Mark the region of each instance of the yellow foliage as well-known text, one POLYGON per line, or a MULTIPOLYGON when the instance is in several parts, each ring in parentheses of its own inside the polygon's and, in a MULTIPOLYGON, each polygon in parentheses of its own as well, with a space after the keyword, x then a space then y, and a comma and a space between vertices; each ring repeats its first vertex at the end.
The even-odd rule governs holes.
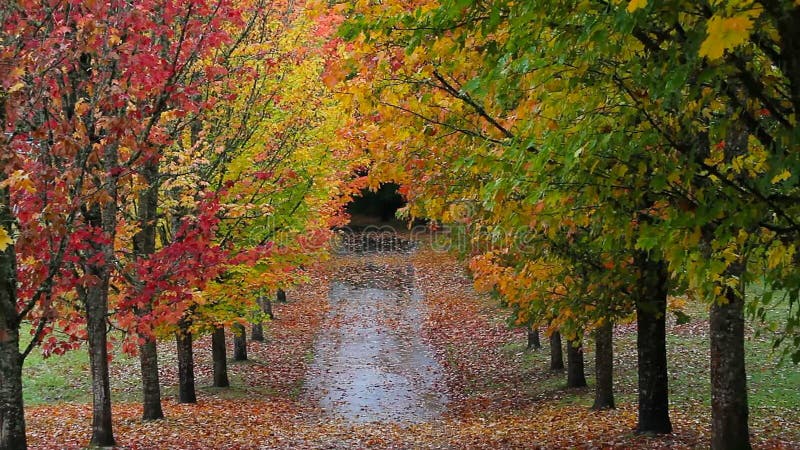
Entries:
POLYGON ((701 45, 699 52, 700 56, 705 56, 712 60, 720 58, 726 50, 732 49, 744 43, 749 39, 753 26, 753 18, 760 14, 760 9, 751 9, 742 13, 729 17, 723 17, 716 15, 709 20, 707 28, 707 37, 701 45))
POLYGON ((11 238, 6 230, 2 228, 0 228, 0 251, 5 251, 5 250, 9 245, 13 244, 13 239, 11 238))
POLYGON ((8 89, 8 93, 14 93, 18 91, 19 91, 25 87, 25 84, 22 82, 17 82, 8 89))
POLYGON ((793 245, 787 246, 780 243, 776 243, 769 248, 766 253, 768 270, 774 269, 781 265, 790 265, 794 257, 796 249, 793 245))
POLYGON ((791 177, 791 172, 788 170, 784 170, 784 171, 775 176, 771 179, 771 184, 775 184, 788 179, 791 177))
POLYGON ((647 0, 631 0, 629 4, 628 3, 627 11, 632 13, 639 9, 644 8, 647 4, 647 0))
POLYGON ((21 170, 15 170, 12 174, 8 175, 6 179, 0 183, 0 188, 5 188, 10 186, 15 189, 24 190, 30 193, 35 193, 36 189, 28 174, 27 174, 21 170))
POLYGON ((682 311, 686 308, 687 304, 687 298, 683 296, 677 297, 671 295, 668 299, 668 310, 673 311, 682 311))

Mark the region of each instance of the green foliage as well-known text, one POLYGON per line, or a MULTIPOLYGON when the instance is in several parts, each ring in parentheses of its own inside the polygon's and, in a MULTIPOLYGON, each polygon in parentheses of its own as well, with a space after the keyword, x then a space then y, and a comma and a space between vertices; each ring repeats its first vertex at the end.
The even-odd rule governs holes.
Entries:
MULTIPOLYGON (((768 290, 786 290, 792 313, 780 325, 784 336, 797 336, 800 313, 796 305, 800 284, 795 255, 800 229, 796 152, 789 151, 798 143, 794 114, 800 103, 788 93, 799 86, 798 69, 780 62, 797 50, 780 44, 793 3, 718 2, 711 5, 675 1, 643 2, 466 2, 447 0, 438 3, 371 7, 359 3, 343 34, 356 44, 350 60, 396 59, 365 76, 343 83, 359 100, 357 114, 381 117, 368 127, 390 126, 369 145, 377 174, 408 184, 413 213, 447 222, 453 221, 452 205, 469 200, 475 205, 466 219, 479 257, 472 263, 477 275, 517 305, 519 321, 553 322, 560 327, 582 329, 607 316, 626 316, 630 311, 630 290, 639 276, 631 265, 638 250, 668 262, 675 291, 716 303, 729 290, 763 277, 768 290), (426 132, 415 135, 397 130, 399 124, 426 132), (517 237, 521 232, 530 245, 521 251, 517 237), (403 59, 385 50, 397 47, 404 49, 403 59)), ((779 336, 777 344, 800 360, 800 341, 779 336)), ((747 299, 755 309, 763 297, 747 299)))

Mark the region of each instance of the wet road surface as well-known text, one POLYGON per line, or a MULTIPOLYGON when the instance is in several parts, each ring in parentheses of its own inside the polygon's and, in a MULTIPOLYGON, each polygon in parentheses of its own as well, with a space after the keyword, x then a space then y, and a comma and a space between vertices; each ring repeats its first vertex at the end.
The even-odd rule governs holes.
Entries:
POLYGON ((444 393, 441 367, 435 358, 433 348, 420 336, 426 306, 421 293, 415 285, 413 267, 400 255, 395 263, 376 261, 373 255, 365 254, 360 256, 348 256, 356 265, 340 272, 333 279, 329 296, 331 310, 328 317, 329 325, 317 338, 315 346, 315 358, 307 378, 306 393, 317 400, 325 414, 357 423, 370 422, 423 422, 439 416, 446 408, 447 398, 444 393))

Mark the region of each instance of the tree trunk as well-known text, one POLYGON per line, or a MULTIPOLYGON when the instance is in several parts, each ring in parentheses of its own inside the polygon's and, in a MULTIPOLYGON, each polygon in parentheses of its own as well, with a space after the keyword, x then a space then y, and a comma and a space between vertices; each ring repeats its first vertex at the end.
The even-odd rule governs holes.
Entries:
MULTIPOLYGON (((746 380, 744 345, 744 297, 743 288, 738 289, 726 287, 724 294, 726 303, 714 302, 711 307, 710 318, 712 413, 712 435, 711 448, 715 450, 751 449, 748 420, 748 402, 746 380)), ((744 271, 743 267, 735 267, 735 271, 740 280, 744 271)))
POLYGON ((580 337, 577 341, 568 341, 567 346, 567 359, 568 363, 567 368, 567 387, 573 388, 586 387, 587 385, 585 377, 583 351, 580 337))
POLYGON ((224 327, 219 326, 214 329, 212 336, 212 349, 213 371, 213 387, 230 387, 227 368, 226 344, 224 327))
POLYGON ((157 348, 155 337, 146 338, 145 343, 139 346, 139 355, 142 381, 143 405, 143 410, 142 419, 146 421, 152 420, 156 420, 164 418, 161 402, 161 394, 158 367, 157 348))
MULTIPOLYGON (((158 175, 159 171, 157 158, 151 158, 144 163, 140 173, 147 187, 140 192, 137 213, 139 230, 133 237, 133 252, 136 258, 148 258, 154 254, 156 249, 156 234, 159 179, 158 175)), ((161 394, 158 370, 157 352, 155 339, 149 335, 139 335, 145 342, 140 348, 140 358, 143 400, 143 420, 156 420, 164 417, 161 402, 161 394)), ((153 298, 151 297, 145 306, 136 310, 137 317, 142 318, 148 316, 152 310, 153 298)))
POLYGON ((274 320, 275 316, 273 310, 273 305, 271 300, 267 297, 264 297, 262 305, 263 311, 267 316, 270 320, 274 320))
MULTIPOLYGON (((259 317, 258 321, 251 324, 251 339, 254 341, 264 342, 263 326, 263 322, 259 317)), ((274 319, 273 318, 271 301, 267 297, 260 296, 257 301, 257 305, 259 306, 260 313, 265 313, 270 320, 274 319)))
POLYGON ((247 354, 247 348, 246 331, 244 326, 238 323, 232 324, 232 329, 234 336, 233 360, 238 361, 245 361, 248 359, 247 354))
POLYGON ((276 298, 277 302, 282 303, 286 303, 287 299, 285 291, 282 289, 278 289, 277 292, 276 298))
POLYGON ((116 445, 113 437, 110 386, 107 347, 107 321, 108 269, 96 267, 93 274, 103 281, 95 285, 84 288, 91 373, 92 377, 93 411, 91 446, 102 447, 110 447, 116 445))
POLYGON ((561 337, 560 333, 558 331, 554 331, 550 337, 550 371, 559 371, 564 370, 564 365, 562 348, 561 337))
MULTIPOLYGON (((104 188, 112 200, 102 207, 96 203, 84 209, 83 214, 89 225, 102 229, 105 239, 92 245, 92 257, 83 263, 84 273, 93 281, 77 288, 85 307, 90 363, 92 380, 93 408, 92 435, 89 446, 106 447, 115 446, 113 435, 109 372, 107 346, 107 331, 108 297, 111 272, 110 263, 115 255, 113 245, 116 222, 116 185, 114 180, 109 180, 104 188), (91 259, 100 256, 99 263, 91 259)), ((116 160, 110 145, 106 147, 104 166, 112 165, 116 160)))
POLYGON ((636 300, 637 326, 638 379, 639 413, 637 432, 644 433, 664 434, 673 432, 668 410, 668 375, 667 366, 665 320, 668 290, 667 285, 668 275, 665 264, 644 253, 638 253, 635 257, 637 266, 641 272, 638 289, 638 296, 636 300))
POLYGON ((527 330, 527 345, 526 350, 532 350, 541 349, 541 345, 539 332, 538 328, 534 328, 528 325, 527 330))
POLYGON ((596 410, 615 409, 615 404, 613 388, 613 323, 607 320, 595 332, 595 367, 596 375, 595 398, 592 408, 596 410))
MULTIPOLYGON (((84 208, 82 213, 87 223, 102 231, 105 239, 92 244, 92 257, 101 256, 98 262, 89 257, 83 264, 85 274, 95 281, 80 288, 85 305, 88 342, 92 380, 93 406, 92 435, 89 446, 104 447, 115 446, 115 441, 113 435, 107 340, 108 297, 111 277, 111 265, 114 258, 114 242, 116 234, 118 201, 117 196, 117 177, 112 175, 107 175, 102 188, 108 199, 101 205, 99 201, 84 208)), ((113 173, 118 167, 117 144, 108 144, 104 148, 101 170, 106 174, 113 173)))
MULTIPOLYGON (((13 245, 8 245, 0 254, 0 449, 21 450, 27 448, 22 387, 22 365, 23 361, 19 348, 19 333, 20 321, 16 310, 17 294, 17 278, 15 249, 13 245)), ((9 207, 8 189, 0 189, 0 227, 10 234, 13 221, 9 207)), ((2 171, 0 171, 0 179, 2 179, 2 171)))
POLYGON ((27 448, 22 391, 22 360, 19 350, 19 337, 18 330, 3 323, 0 327, 0 449, 17 450, 27 448))
POLYGON ((194 369, 192 342, 192 335, 189 329, 189 324, 182 320, 180 328, 176 335, 178 363, 179 381, 179 403, 196 403, 196 399, 194 369))
POLYGON ((258 321, 251 324, 251 340, 253 341, 264 342, 263 324, 262 321, 258 321))

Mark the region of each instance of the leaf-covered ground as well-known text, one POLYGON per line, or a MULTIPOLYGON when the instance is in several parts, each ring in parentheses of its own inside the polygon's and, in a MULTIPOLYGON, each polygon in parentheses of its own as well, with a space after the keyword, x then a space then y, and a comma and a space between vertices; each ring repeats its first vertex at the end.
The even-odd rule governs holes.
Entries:
MULTIPOLYGON (((413 254, 395 253, 341 256, 313 275, 313 281, 290 292, 290 303, 275 306, 276 320, 269 325, 267 343, 249 343, 250 362, 230 364, 232 389, 209 389, 211 373, 209 338, 200 339, 196 344, 199 404, 182 406, 174 401, 176 378, 172 342, 161 345, 162 381, 165 387, 165 420, 147 423, 139 421, 138 386, 138 361, 134 358, 118 358, 113 364, 115 432, 120 449, 281 448, 699 448, 708 447, 709 421, 707 338, 701 310, 695 322, 684 325, 669 324, 669 354, 671 366, 672 416, 675 433, 665 437, 635 436, 635 331, 632 326, 619 326, 616 333, 616 384, 619 408, 615 411, 591 412, 592 390, 565 390, 563 374, 547 372, 548 351, 524 352, 524 332, 507 327, 504 312, 490 300, 475 294, 461 265, 445 254, 423 249, 413 254), (433 348, 444 373, 444 394, 449 400, 447 411, 439 417, 419 423, 357 423, 331 417, 317 405, 305 377, 313 362, 314 336, 323 336, 323 327, 337 327, 336 314, 329 314, 328 288, 331 280, 366 283, 376 267, 397 268, 393 273, 408 273, 424 295, 422 339, 433 348)), ((773 367, 765 342, 752 339, 748 342, 754 444, 761 448, 800 448, 800 404, 796 401, 800 380, 794 367, 773 367)), ((88 442, 91 408, 80 395, 63 395, 77 402, 63 403, 36 391, 34 404, 26 410, 31 448, 79 448, 88 442)), ((85 367, 70 360, 70 371, 60 389, 85 389, 85 367)), ((591 379, 593 354, 587 343, 587 376, 591 379)), ((63 360, 51 359, 41 363, 57 367, 63 360)), ((34 391, 37 379, 36 374, 27 381, 34 391)))

